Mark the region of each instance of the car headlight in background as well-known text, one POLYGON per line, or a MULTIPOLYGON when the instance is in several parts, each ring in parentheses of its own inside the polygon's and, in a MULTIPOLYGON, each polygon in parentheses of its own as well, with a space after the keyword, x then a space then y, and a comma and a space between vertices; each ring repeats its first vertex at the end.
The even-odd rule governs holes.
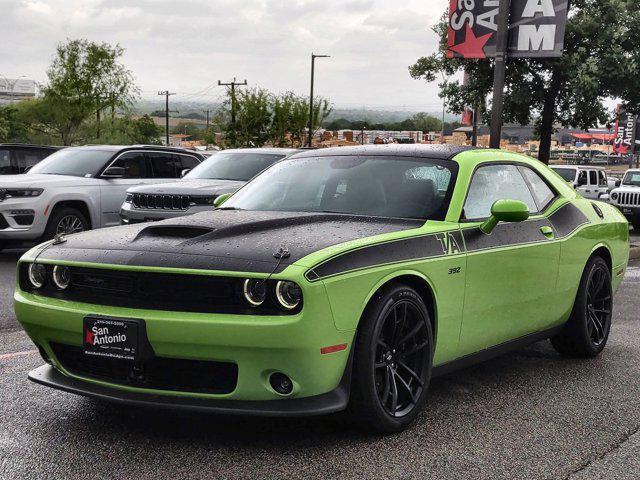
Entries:
POLYGON ((9 199, 10 198, 19 198, 38 197, 43 193, 44 189, 6 189, 5 198, 9 199))
POLYGON ((267 295, 267 289, 265 280, 248 279, 243 282, 243 295, 246 301, 252 306, 256 307, 260 306, 265 302, 267 295))
POLYGON ((618 193, 612 193, 611 195, 611 199, 615 201, 617 201, 619 197, 618 193))
POLYGON ((129 204, 133 202, 133 194, 128 193, 126 194, 125 203, 129 203, 129 204))
POLYGON ((296 283, 288 281, 277 281, 275 292, 279 304, 284 308, 288 310, 293 310, 299 305, 302 299, 302 292, 300 287, 296 283))
POLYGON ((28 278, 29 282, 33 288, 37 289, 41 288, 45 285, 47 277, 47 269, 45 265, 41 264, 34 263, 29 265, 28 270, 28 278))
POLYGON ((69 286, 71 279, 71 272, 69 268, 65 266, 60 266, 58 265, 53 268, 52 276, 53 282, 57 288, 61 290, 65 290, 69 286))

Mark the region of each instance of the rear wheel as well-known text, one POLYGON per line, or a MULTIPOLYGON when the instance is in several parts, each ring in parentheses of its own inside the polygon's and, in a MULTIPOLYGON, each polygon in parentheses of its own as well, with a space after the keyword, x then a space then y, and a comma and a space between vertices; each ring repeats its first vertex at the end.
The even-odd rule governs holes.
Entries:
POLYGON ((411 288, 401 283, 386 288, 376 295, 363 317, 356 340, 351 398, 349 412, 356 421, 367 429, 385 433, 401 431, 414 420, 424 405, 427 391, 431 376, 433 349, 433 335, 428 311, 421 297, 411 288))
POLYGON ((561 333, 550 340, 555 349, 562 355, 574 357, 594 357, 600 354, 605 347, 610 333, 613 303, 613 297, 611 273, 607 264, 601 257, 595 256, 589 260, 582 276, 574 307, 570 318, 561 333))
POLYGON ((49 240, 60 234, 67 234, 79 233, 90 229, 90 224, 84 215, 77 209, 68 207, 65 207, 54 210, 48 222, 43 239, 45 240, 49 240))

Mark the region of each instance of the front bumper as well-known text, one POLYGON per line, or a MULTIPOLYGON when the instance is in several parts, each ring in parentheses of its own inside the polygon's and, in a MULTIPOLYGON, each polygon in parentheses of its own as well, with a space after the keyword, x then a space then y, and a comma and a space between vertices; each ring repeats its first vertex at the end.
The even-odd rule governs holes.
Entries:
MULTIPOLYGON (((355 332, 338 331, 335 326, 323 286, 314 284, 309 292, 305 292, 305 307, 300 314, 289 316, 252 316, 155 311, 93 305, 60 300, 33 295, 17 290, 15 294, 16 315, 29 336, 51 361, 57 372, 37 377, 43 383, 65 390, 95 396, 118 398, 127 401, 174 404, 209 403, 222 410, 235 408, 236 402, 278 402, 317 397, 334 392, 329 403, 331 407, 295 407, 306 411, 322 413, 326 409, 339 409, 343 407, 342 394, 337 393, 348 365, 349 349, 327 355, 321 353, 322 347, 346 344, 351 346, 355 332), (82 326, 84 317, 96 314, 119 318, 136 318, 145 320, 147 337, 155 355, 159 358, 233 363, 239 368, 234 390, 224 394, 196 393, 186 391, 140 388, 134 384, 114 383, 97 378, 73 373, 55 356, 54 345, 60 344, 78 347, 82 346, 82 326), (284 373, 292 379, 294 386, 292 394, 283 398, 269 384, 269 376, 275 372, 284 373), (228 402, 220 406, 216 405, 218 400, 228 402)), ((258 407, 252 403, 251 407, 258 412, 276 412, 273 406, 258 407)), ((244 413, 243 403, 237 403, 237 408, 244 413)))
POLYGON ((614 204, 622 213, 626 217, 628 221, 632 223, 636 223, 636 224, 640 222, 640 206, 622 206, 614 204))
POLYGON ((35 197, 30 199, 18 198, 13 198, 0 202, 0 241, 13 241, 20 242, 24 240, 35 240, 41 237, 44 233, 48 219, 43 212, 42 201, 41 197, 35 197))
POLYGON ((212 400, 184 397, 171 397, 144 393, 114 390, 105 386, 88 383, 65 375, 50 365, 44 365, 28 373, 29 380, 41 385, 71 393, 114 403, 127 405, 224 414, 253 415, 260 416, 307 416, 324 415, 341 411, 347 407, 349 398, 350 368, 345 372, 342 380, 337 388, 328 393, 308 398, 273 400, 269 401, 246 401, 212 400))

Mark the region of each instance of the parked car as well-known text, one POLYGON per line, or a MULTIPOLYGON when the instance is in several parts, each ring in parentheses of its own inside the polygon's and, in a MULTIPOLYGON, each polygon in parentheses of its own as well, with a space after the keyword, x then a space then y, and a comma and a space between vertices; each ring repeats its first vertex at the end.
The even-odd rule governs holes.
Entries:
POLYGON ((619 208, 632 225, 635 230, 640 230, 640 169, 632 169, 627 171, 620 185, 611 192, 610 198, 610 202, 619 208))
POLYGON ((274 164, 225 201, 221 196, 217 210, 166 221, 77 234, 30 250, 19 262, 15 305, 17 317, 47 363, 28 374, 33 382, 74 393, 127 404, 258 415, 318 415, 344 410, 367 427, 386 432, 402 430, 414 420, 426 402, 431 377, 549 337, 555 349, 564 356, 590 358, 599 355, 607 344, 612 318, 613 294, 623 280, 629 256, 628 222, 615 206, 581 197, 569 185, 537 160, 510 152, 430 145, 380 145, 304 152, 274 164))
POLYGON ((118 225, 120 207, 126 195, 126 190, 133 185, 148 183, 168 182, 180 177, 182 171, 198 166, 204 157, 196 153, 180 149, 145 146, 87 146, 64 149, 53 154, 32 168, 27 174, 0 177, 0 250, 13 245, 49 239, 60 233, 74 233, 86 230, 118 225))
POLYGON ((187 174, 180 181, 159 185, 146 185, 129 188, 120 212, 120 216, 122 224, 130 224, 174 218, 212 209, 214 200, 220 195, 234 192, 256 175, 274 163, 298 151, 294 149, 270 148, 226 150, 213 155, 187 174))
POLYGON ((0 144, 0 175, 15 175, 24 173, 29 169, 37 164, 42 160, 64 147, 19 144, 0 144))
POLYGON ((550 167, 575 188, 582 196, 586 198, 607 201, 610 189, 605 168, 580 165, 572 166, 566 165, 558 166, 557 164, 550 167))

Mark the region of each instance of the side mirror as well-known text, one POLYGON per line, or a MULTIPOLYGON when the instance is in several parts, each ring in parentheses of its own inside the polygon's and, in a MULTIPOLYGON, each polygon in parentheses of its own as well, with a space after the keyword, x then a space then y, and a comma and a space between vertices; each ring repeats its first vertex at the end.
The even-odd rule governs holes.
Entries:
POLYGON ((183 178, 192 170, 190 169, 183 169, 181 172, 181 178, 183 178))
POLYGON ((215 208, 218 208, 232 196, 233 195, 229 193, 218 196, 215 200, 213 204, 215 208))
POLYGON ((619 188, 621 185, 621 180, 616 180, 615 183, 615 188, 619 188))
POLYGON ((30 165, 28 166, 24 169, 22 173, 26 173, 33 168, 33 165, 30 165))
POLYGON ((512 223, 523 222, 527 220, 530 214, 528 206, 523 202, 515 200, 509 200, 505 199, 496 201, 491 208, 491 215, 480 227, 481 231, 486 234, 491 234, 499 222, 512 223))
POLYGON ((126 169, 123 167, 117 167, 113 166, 108 168, 103 172, 102 177, 109 178, 113 178, 115 179, 120 178, 124 178, 126 173, 126 169))

